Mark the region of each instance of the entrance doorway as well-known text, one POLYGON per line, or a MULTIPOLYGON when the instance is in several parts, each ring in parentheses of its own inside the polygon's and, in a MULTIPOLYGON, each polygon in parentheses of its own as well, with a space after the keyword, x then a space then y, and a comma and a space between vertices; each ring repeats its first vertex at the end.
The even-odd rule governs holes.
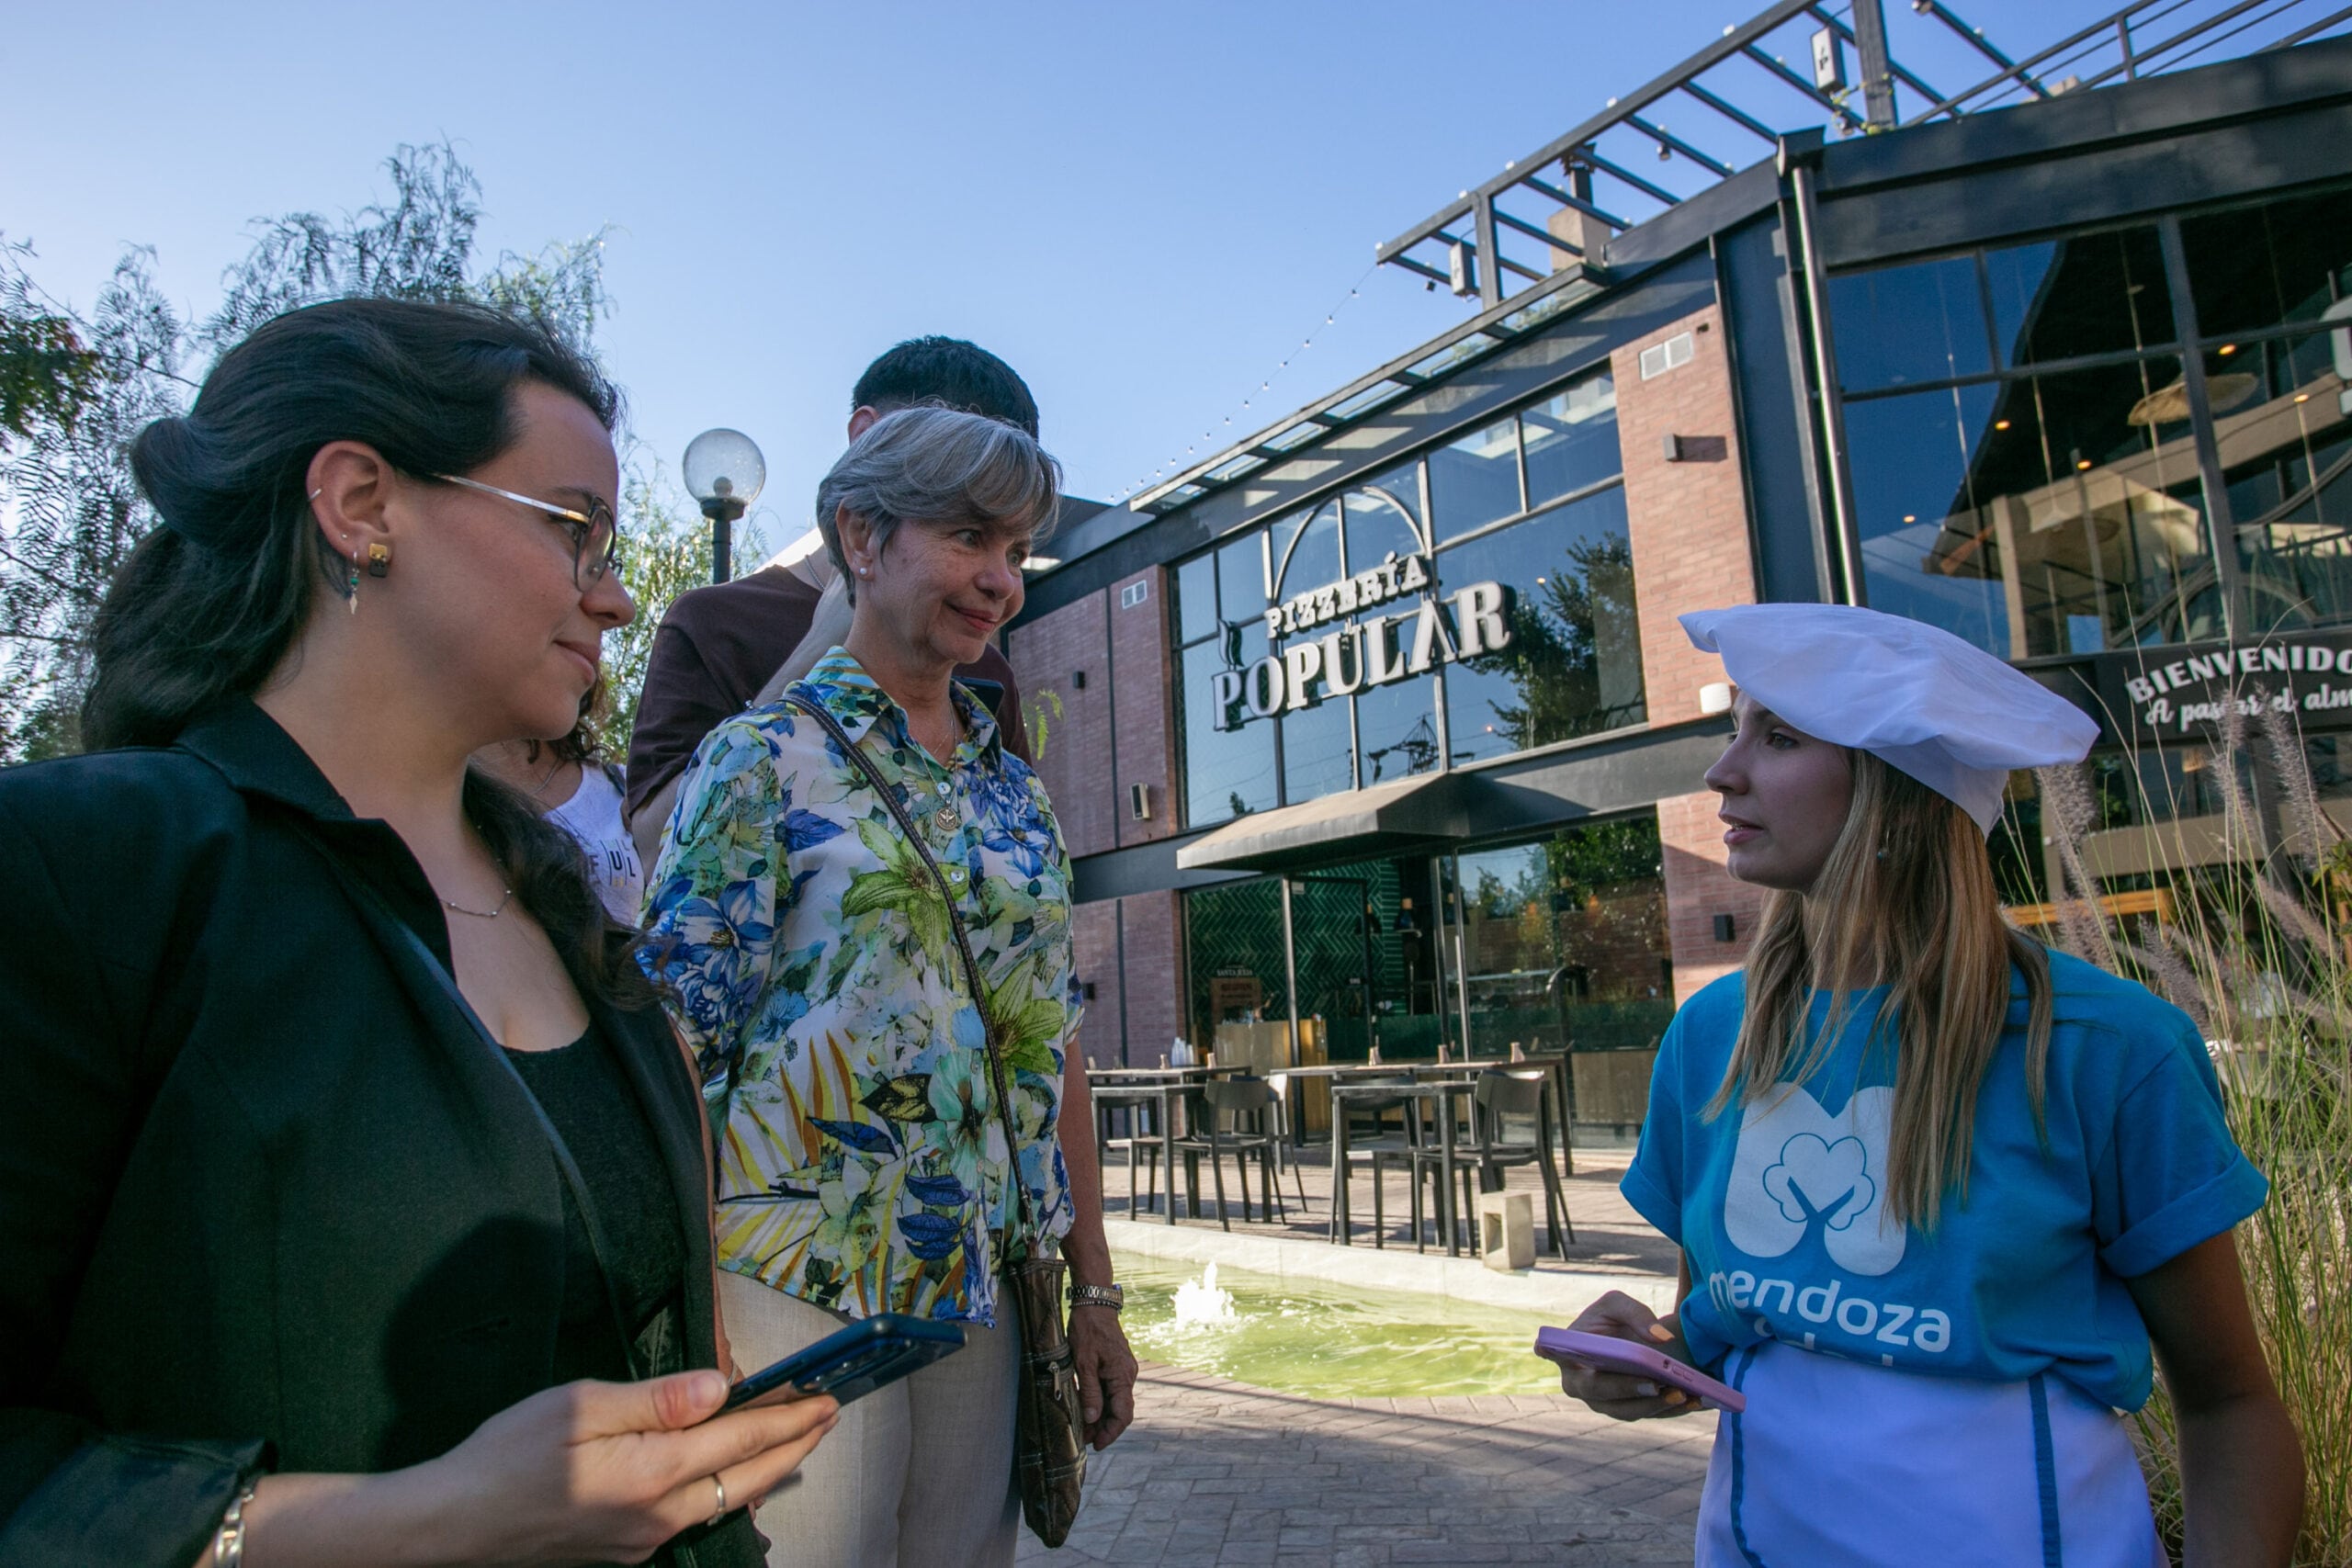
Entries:
POLYGON ((1530 1053, 1567 1050, 1576 1057, 1577 1120, 1627 1128, 1641 1122, 1656 1044, 1672 1013, 1672 977, 1656 817, 1649 812, 1566 829, 1535 840, 1458 853, 1388 857, 1232 883, 1186 896, 1190 1038, 1227 1061, 1246 1061, 1270 1071, 1295 1063, 1368 1061, 1376 1045, 1385 1063, 1436 1059, 1440 1053, 1502 1059, 1514 1044, 1530 1053))

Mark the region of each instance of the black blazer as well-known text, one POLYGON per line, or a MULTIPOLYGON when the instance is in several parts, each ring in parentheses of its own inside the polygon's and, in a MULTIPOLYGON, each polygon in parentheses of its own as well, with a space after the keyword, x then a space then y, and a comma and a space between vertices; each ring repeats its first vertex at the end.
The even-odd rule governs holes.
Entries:
MULTIPOLYGON (((255 706, 241 701, 198 723, 171 750, 102 753, 0 772, 0 1564, 186 1568, 208 1541, 243 1472, 389 1471, 444 1453, 491 1415, 550 1384, 566 1271, 563 1195, 555 1148, 519 1078, 472 1028, 413 944, 380 925, 389 912, 449 965, 447 931, 437 897, 400 838, 382 822, 358 820, 293 739, 255 706), (371 919, 327 858, 381 898, 371 919)), ((707 1201, 697 1088, 659 1011, 626 1012, 589 1000, 620 1055, 669 1169, 686 1256, 684 1317, 691 1365, 716 1365, 707 1201)), ((720 1533, 752 1539, 740 1514, 720 1533)))

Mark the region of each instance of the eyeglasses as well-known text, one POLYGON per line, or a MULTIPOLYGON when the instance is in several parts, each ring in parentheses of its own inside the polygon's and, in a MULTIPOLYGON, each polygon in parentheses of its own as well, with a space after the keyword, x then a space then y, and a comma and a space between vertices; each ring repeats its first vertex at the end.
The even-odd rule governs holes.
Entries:
POLYGON ((435 475, 434 479, 520 504, 541 513, 563 529, 572 541, 574 587, 584 590, 601 581, 618 566, 619 546, 616 520, 609 506, 596 500, 586 512, 558 505, 456 475, 435 475))

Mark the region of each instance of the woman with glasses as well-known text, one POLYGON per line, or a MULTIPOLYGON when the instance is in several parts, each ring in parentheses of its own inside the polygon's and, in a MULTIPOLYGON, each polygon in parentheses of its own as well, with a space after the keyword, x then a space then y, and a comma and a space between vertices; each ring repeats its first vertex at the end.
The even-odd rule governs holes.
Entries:
POLYGON ((614 567, 615 394, 590 365, 540 330, 486 309, 371 299, 321 305, 274 320, 221 357, 187 413, 148 427, 132 461, 163 525, 133 550, 96 619, 82 756, 0 773, 0 873, 14 923, 0 957, 0 1563, 255 1564, 757 1562, 745 1507, 790 1473, 832 1423, 830 1401, 721 1415, 707 1156, 695 1080, 568 840, 522 797, 467 766, 483 746, 571 731, 596 673, 600 636, 633 615, 614 567))

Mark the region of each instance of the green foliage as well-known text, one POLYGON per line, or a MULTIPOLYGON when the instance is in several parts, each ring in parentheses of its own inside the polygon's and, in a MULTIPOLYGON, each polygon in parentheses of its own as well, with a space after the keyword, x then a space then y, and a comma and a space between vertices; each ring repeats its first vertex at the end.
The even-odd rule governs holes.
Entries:
MULTIPOLYGON (((626 758, 654 637, 663 614, 681 592, 709 581, 713 564, 711 535, 703 519, 672 492, 657 462, 650 472, 633 457, 625 479, 621 580, 636 605, 636 616, 628 626, 605 635, 603 649, 608 697, 595 728, 605 756, 626 758)), ((741 532, 737 541, 742 558, 752 561, 763 558, 766 547, 756 532, 741 532)))
POLYGON ((7 434, 27 438, 44 424, 71 425, 95 387, 102 367, 97 354, 85 344, 73 318, 49 305, 22 267, 32 254, 29 245, 0 243, 0 450, 6 450, 7 434))
POLYGON ((75 754, 80 750, 77 710, 40 694, 29 676, 15 671, 0 671, 0 761, 28 762, 75 754))
POLYGON ((399 147, 385 165, 394 197, 331 220, 306 210, 256 222, 253 249, 224 278, 224 299, 201 329, 204 340, 217 350, 239 341, 265 321, 305 304, 334 298, 380 297, 469 300, 492 304, 535 320, 584 352, 592 346, 595 324, 611 311, 601 274, 603 234, 548 245, 534 257, 503 253, 486 270, 475 270, 473 250, 482 193, 477 177, 447 143, 399 147))
MULTIPOLYGON (((2301 1435, 2308 1503, 2297 1563, 2349 1566, 2352 1560, 2352 848, 2321 806, 2291 716, 2273 734, 2249 734, 2235 722, 2204 760, 2221 809, 2191 829, 2159 801, 2132 802, 2176 867, 2165 878, 2173 916, 2128 932, 2100 914, 2085 841, 2112 814, 2114 774, 2096 783, 2081 772, 2044 771, 2041 809, 2064 871, 2057 908, 2066 947, 2151 986, 2189 1012, 2210 1040, 2238 1143, 2272 1183, 2267 1206, 2237 1231, 2252 1310, 2279 1392, 2301 1435), (2200 852, 2204 827, 2219 826, 2220 863, 2200 852)), ((2182 1524, 2176 1413, 2162 1384, 2137 1423, 2159 1523, 2177 1555, 2182 1524)))
POLYGON ((374 203, 334 220, 308 210, 256 221, 253 249, 224 276, 224 299, 204 324, 203 336, 217 347, 238 342, 261 323, 304 304, 334 298, 392 297, 452 299, 481 297, 470 276, 473 239, 480 219, 480 182, 446 142, 433 147, 399 146, 385 166, 396 194, 389 205, 374 203))
POLYGON ((1546 868, 1554 887, 1577 904, 1631 885, 1656 881, 1662 875, 1662 851, 1656 814, 1645 810, 1628 817, 1579 826, 1574 830, 1558 834, 1545 843, 1546 868))
MULTIPOLYGON (((392 197, 331 219, 310 210, 256 221, 251 251, 223 275, 221 301, 198 325, 184 320, 155 287, 151 250, 129 249, 86 317, 52 304, 25 270, 28 247, 0 245, 0 764, 78 750, 76 714, 89 677, 87 635, 96 609, 123 558, 155 523, 129 470, 130 445, 149 422, 183 412, 199 378, 183 374, 183 365, 208 361, 283 310, 327 299, 356 296, 481 300, 532 317, 586 353, 611 305, 603 285, 601 233, 477 266, 474 249, 482 194, 477 178, 447 143, 399 147, 385 164, 392 197)), ((640 608, 640 623, 611 640, 614 710, 605 729, 625 747, 654 624, 680 589, 708 575, 708 546, 681 523, 657 481, 632 464, 628 478, 638 556, 623 567, 640 608)))
POLYGON ((1057 692, 1046 688, 1024 704, 1023 719, 1028 734, 1033 760, 1042 761, 1045 755, 1052 724, 1062 719, 1065 714, 1065 705, 1057 692))
POLYGON ((1520 703, 1494 709, 1514 749, 1522 750, 1639 722, 1643 715, 1638 683, 1628 688, 1619 671, 1603 669, 1603 651, 1637 648, 1630 544, 1623 535, 1577 541, 1565 551, 1565 565, 1555 562, 1537 593, 1515 595, 1510 613, 1510 642, 1504 649, 1466 660, 1473 670, 1503 671, 1519 690, 1520 703))
MULTIPOLYGON (((181 412, 188 386, 178 371, 188 346, 187 329, 154 283, 151 251, 127 251, 86 318, 68 318, 74 340, 87 345, 92 370, 68 399, 29 401, 18 440, 0 461, 0 513, 9 523, 0 551, 0 763, 78 750, 77 710, 88 676, 87 629, 119 565, 153 521, 129 471, 130 441, 150 421, 181 412)), ((30 281, 16 272, 15 288, 28 291, 30 281)))
POLYGON ((1627 817, 1578 824, 1544 841, 1542 863, 1530 859, 1518 863, 1516 875, 1507 883, 1490 865, 1479 865, 1476 886, 1466 891, 1472 903, 1498 919, 1531 907, 1548 909, 1555 897, 1580 908, 1591 897, 1613 893, 1629 885, 1655 882, 1661 874, 1661 845, 1655 813, 1642 812, 1627 817))

